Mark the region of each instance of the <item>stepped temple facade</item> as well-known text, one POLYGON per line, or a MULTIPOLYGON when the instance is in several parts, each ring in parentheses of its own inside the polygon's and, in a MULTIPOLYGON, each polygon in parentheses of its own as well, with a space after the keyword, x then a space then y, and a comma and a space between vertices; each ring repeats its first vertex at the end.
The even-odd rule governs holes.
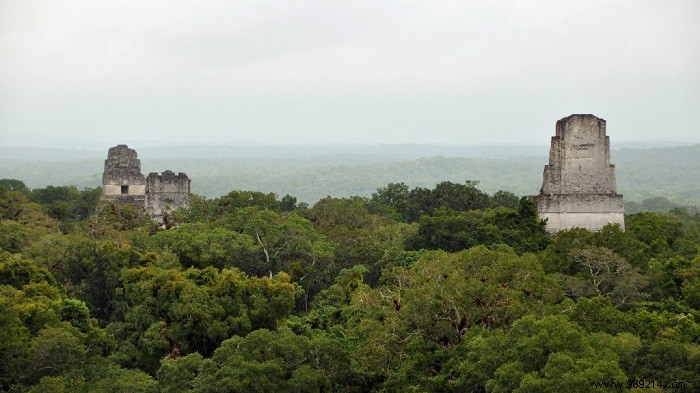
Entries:
POLYGON ((539 217, 547 220, 546 229, 551 232, 577 227, 598 231, 607 224, 612 223, 619 224, 624 231, 624 209, 623 196, 616 191, 615 166, 610 163, 610 153, 609 138, 606 134, 606 121, 591 114, 575 114, 559 120, 556 124, 556 134, 552 137, 549 159, 549 164, 545 166, 543 174, 543 184, 539 194, 536 198, 539 217))

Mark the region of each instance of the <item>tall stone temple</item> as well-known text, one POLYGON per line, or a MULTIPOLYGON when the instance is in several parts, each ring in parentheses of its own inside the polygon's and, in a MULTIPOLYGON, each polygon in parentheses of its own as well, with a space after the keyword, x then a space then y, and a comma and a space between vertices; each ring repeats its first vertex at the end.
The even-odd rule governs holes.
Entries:
POLYGON ((537 199, 537 207, 540 218, 547 220, 546 228, 550 232, 576 227, 597 231, 610 222, 618 224, 624 229, 624 209, 623 196, 616 191, 615 166, 610 163, 610 153, 609 138, 606 134, 606 121, 591 114, 575 114, 559 120, 556 124, 556 135, 552 137, 549 159, 549 164, 544 167, 543 184, 537 199))
POLYGON ((130 148, 126 145, 117 145, 109 149, 107 158, 105 162, 103 177, 102 200, 118 204, 128 204, 136 206, 143 206, 149 214, 162 223, 164 217, 167 213, 189 205, 190 180, 186 174, 181 172, 176 174, 168 170, 160 174, 153 172, 146 177, 141 173, 141 164, 135 150, 130 148))

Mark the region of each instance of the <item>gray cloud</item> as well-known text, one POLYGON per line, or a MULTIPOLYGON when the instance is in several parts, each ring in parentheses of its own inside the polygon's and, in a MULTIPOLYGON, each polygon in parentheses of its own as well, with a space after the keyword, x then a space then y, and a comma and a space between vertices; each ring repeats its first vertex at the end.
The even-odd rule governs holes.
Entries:
POLYGON ((255 140, 270 142, 412 142, 465 143, 510 142, 547 143, 557 119, 572 113, 594 113, 607 119, 612 140, 673 139, 700 140, 695 115, 700 104, 700 30, 697 24, 700 8, 697 1, 468 1, 464 2, 260 1, 170 1, 164 2, 0 1, 0 135, 13 133, 66 134, 102 139, 165 138, 206 141, 255 140))

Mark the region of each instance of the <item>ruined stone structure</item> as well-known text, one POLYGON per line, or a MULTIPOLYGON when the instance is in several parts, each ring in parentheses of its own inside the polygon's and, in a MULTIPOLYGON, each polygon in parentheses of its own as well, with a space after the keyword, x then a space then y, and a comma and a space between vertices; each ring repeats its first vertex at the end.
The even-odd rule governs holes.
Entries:
POLYGON ((134 149, 129 149, 127 145, 119 145, 109 149, 102 179, 103 186, 101 199, 120 204, 145 205, 146 184, 146 180, 144 176, 141 172, 141 164, 134 149))
POLYGON ((119 204, 128 204, 136 206, 143 206, 156 220, 161 221, 167 212, 188 206, 189 202, 190 180, 186 174, 181 172, 176 175, 171 171, 165 171, 160 175, 155 172, 150 173, 147 178, 141 173, 141 164, 135 150, 130 148, 126 145, 119 145, 109 149, 104 169, 102 199, 109 202, 119 204))
POLYGON ((616 193, 615 166, 610 163, 610 153, 609 138, 606 134, 606 121, 590 114, 577 114, 560 119, 556 124, 556 135, 552 137, 549 160, 549 164, 544 167, 543 184, 537 199, 537 206, 540 219, 547 219, 547 230, 551 232, 576 227, 597 231, 610 222, 620 224, 624 231, 624 207, 622 195, 616 193))
POLYGON ((190 180, 186 174, 181 172, 176 175, 171 171, 167 170, 160 175, 155 172, 151 172, 146 179, 146 209, 152 215, 157 216, 168 209, 175 209, 189 205, 190 180))

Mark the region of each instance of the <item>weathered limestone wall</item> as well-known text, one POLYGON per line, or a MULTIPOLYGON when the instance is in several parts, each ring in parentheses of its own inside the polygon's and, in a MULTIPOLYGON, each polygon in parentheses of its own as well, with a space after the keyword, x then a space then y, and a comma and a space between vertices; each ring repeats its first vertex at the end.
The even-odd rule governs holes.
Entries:
POLYGON ((163 172, 161 176, 155 172, 150 173, 147 178, 146 201, 146 207, 148 212, 157 218, 161 218, 166 212, 189 206, 190 180, 186 174, 181 172, 176 175, 170 170, 163 172))
POLYGON ((541 219, 547 219, 547 229, 553 232, 563 229, 577 227, 597 231, 609 223, 619 223, 624 230, 624 206, 622 195, 600 194, 555 194, 550 196, 538 198, 538 211, 541 219))
POLYGON ((103 179, 102 199, 115 203, 124 204, 143 205, 145 201, 146 182, 141 170, 141 164, 134 149, 130 149, 125 145, 118 145, 109 149, 108 153, 108 157, 105 161, 103 179))
POLYGON ((135 149, 130 149, 125 145, 119 145, 109 149, 103 176, 103 184, 102 199, 113 203, 128 204, 144 208, 157 220, 161 222, 165 213, 189 205, 190 181, 186 174, 181 172, 176 175, 171 171, 166 171, 161 175, 155 172, 151 173, 146 179, 141 172, 141 164, 135 149))
POLYGON ((622 195, 616 193, 615 168, 610 162, 610 152, 609 139, 606 135, 606 124, 604 120, 592 115, 572 115, 558 121, 556 125, 556 133, 551 142, 549 164, 545 166, 543 174, 543 185, 537 199, 538 211, 541 218, 547 220, 547 230, 551 232, 574 227, 586 228, 595 231, 599 230, 608 223, 619 223, 624 230, 624 206, 622 195))
MULTIPOLYGON (((109 185, 103 185, 103 195, 114 196, 123 195, 121 191, 121 185, 107 184, 109 185)), ((135 195, 133 196, 141 195, 145 195, 146 191, 146 185, 134 184, 129 185, 127 195, 135 195)))
POLYGON ((594 214, 588 213, 553 213, 545 212, 540 214, 540 219, 547 219, 547 231, 554 232, 564 229, 575 228, 585 228, 591 231, 600 231, 606 225, 612 223, 619 223, 624 230, 624 213, 598 213, 594 214))

